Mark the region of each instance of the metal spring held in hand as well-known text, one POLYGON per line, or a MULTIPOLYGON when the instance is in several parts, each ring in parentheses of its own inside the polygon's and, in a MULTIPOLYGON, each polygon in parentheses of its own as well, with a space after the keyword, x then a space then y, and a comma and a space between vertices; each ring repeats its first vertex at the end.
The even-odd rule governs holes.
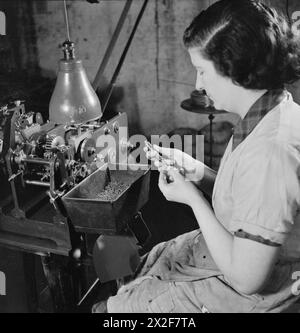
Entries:
POLYGON ((185 175, 185 170, 183 167, 179 167, 177 164, 175 160, 170 160, 170 164, 165 161, 170 159, 168 159, 164 158, 158 151, 156 151, 151 143, 147 141, 145 141, 145 146, 149 149, 147 150, 153 151, 157 154, 156 155, 157 160, 165 166, 168 167, 175 167, 184 177, 185 175))

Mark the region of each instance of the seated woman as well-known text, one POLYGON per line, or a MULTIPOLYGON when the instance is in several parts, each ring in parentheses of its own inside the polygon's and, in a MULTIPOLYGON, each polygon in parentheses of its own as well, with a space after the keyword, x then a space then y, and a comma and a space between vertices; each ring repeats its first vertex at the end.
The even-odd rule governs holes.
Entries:
MULTIPOLYGON (((199 14, 184 33, 184 42, 197 72, 197 89, 205 89, 217 109, 224 109, 238 114, 241 118, 234 131, 223 158, 217 175, 200 162, 177 150, 158 147, 154 148, 167 158, 172 156, 185 171, 185 177, 177 169, 160 166, 159 188, 168 200, 185 204, 191 207, 199 224, 199 229, 179 236, 175 239, 156 245, 144 259, 133 281, 121 287, 116 295, 107 299, 108 312, 236 312, 282 312, 300 297, 297 290, 300 265, 300 107, 295 103, 290 93, 285 90, 285 85, 300 79, 300 44, 285 19, 276 12, 259 1, 243 0, 221 0, 199 14), (213 208, 208 204, 199 188, 209 191, 213 189, 212 198, 213 208)), ((155 154, 150 152, 147 157, 155 160, 155 154)))

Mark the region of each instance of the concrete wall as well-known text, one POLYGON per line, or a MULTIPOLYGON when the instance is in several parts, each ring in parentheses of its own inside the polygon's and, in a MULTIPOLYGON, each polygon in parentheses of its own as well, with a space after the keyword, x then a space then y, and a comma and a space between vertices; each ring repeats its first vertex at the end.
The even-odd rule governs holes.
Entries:
MULTIPOLYGON (((200 11, 215 1, 213 0, 149 0, 148 6, 137 31, 119 76, 117 84, 124 93, 124 97, 119 107, 119 111, 126 111, 129 117, 131 133, 157 134, 164 133, 179 127, 187 127, 199 129, 208 123, 207 116, 199 115, 184 111, 180 106, 181 101, 189 97, 194 87, 196 75, 182 41, 182 35, 185 28, 200 11)), ((71 34, 71 38, 76 44, 77 57, 82 60, 90 80, 93 80, 124 6, 125 0, 110 0, 102 1, 98 4, 91 4, 86 1, 74 1, 67 0, 71 34)), ((45 1, 35 0, 30 7, 30 13, 33 17, 33 22, 28 20, 24 23, 33 25, 35 38, 35 44, 33 48, 29 37, 26 45, 22 45, 24 56, 28 54, 28 50, 34 50, 42 75, 55 78, 57 69, 57 64, 62 55, 59 45, 66 39, 66 35, 63 11, 63 1, 45 1)), ((103 87, 110 80, 142 4, 143 0, 134 0, 131 9, 127 18, 110 62, 104 74, 103 81, 103 87)), ((266 0, 271 4, 285 11, 285 0, 266 0)), ((296 10, 300 10, 299 0, 290 0, 290 14, 296 10)), ((216 120, 228 120, 235 122, 237 117, 230 115, 219 115, 216 120)), ((300 101, 300 89, 298 83, 293 89, 296 100, 300 101)), ((8 3, 18 3, 17 8, 24 8, 26 2, 14 0, 8 3)))

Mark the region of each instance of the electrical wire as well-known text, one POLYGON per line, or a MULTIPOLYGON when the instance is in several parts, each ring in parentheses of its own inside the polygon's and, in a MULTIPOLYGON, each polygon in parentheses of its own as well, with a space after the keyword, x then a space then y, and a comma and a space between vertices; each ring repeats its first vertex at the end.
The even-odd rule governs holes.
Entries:
POLYGON ((63 1, 64 7, 64 15, 66 27, 67 35, 67 40, 70 41, 71 41, 70 36, 69 25, 68 16, 67 9, 66 0, 63 1))

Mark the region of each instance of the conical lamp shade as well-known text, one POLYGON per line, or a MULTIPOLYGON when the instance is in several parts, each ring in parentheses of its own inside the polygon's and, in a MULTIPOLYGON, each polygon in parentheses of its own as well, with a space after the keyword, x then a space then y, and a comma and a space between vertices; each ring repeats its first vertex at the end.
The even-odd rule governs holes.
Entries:
POLYGON ((49 112, 49 117, 50 121, 59 124, 63 124, 67 125, 72 124, 79 124, 97 119, 102 116, 102 112, 100 102, 96 94, 89 81, 81 61, 76 59, 63 59, 59 61, 59 70, 55 87, 50 101, 49 112))

